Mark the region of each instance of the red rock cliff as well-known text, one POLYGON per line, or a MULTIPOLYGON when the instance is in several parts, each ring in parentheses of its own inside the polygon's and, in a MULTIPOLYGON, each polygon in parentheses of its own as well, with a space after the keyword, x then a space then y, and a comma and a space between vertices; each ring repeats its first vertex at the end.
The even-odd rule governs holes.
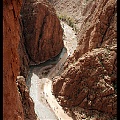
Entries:
POLYGON ((18 91, 18 90, 16 83, 16 79, 18 74, 19 76, 19 66, 20 66, 18 50, 18 46, 20 38, 19 33, 20 33, 19 24, 18 18, 19 16, 21 5, 22 4, 20 0, 15 1, 13 0, 7 0, 9 1, 4 0, 3 3, 3 116, 4 120, 24 120, 24 117, 22 105, 18 91))
MULTIPOLYGON (((33 102, 30 98, 29 96, 29 92, 25 92, 27 88, 22 90, 25 90, 21 92, 22 86, 19 85, 19 90, 16 82, 17 77, 20 73, 20 67, 22 62, 20 60, 20 53, 18 49, 18 47, 20 43, 20 36, 21 34, 19 22, 19 16, 22 3, 22 1, 18 0, 17 1, 11 0, 4 0, 3 3, 3 119, 6 120, 33 120, 33 119, 35 120, 36 118, 34 110, 34 106, 33 102), (24 95, 23 93, 27 94, 27 96, 26 97, 22 96, 24 95), (29 104, 29 106, 27 106, 28 102, 29 104), (25 106, 24 104, 25 102, 26 104, 25 106)), ((23 51, 23 49, 21 46, 21 51, 23 51)), ((26 86, 25 83, 24 86, 26 86)), ((20 79, 19 82, 20 84, 20 79)))
POLYGON ((77 48, 72 57, 71 56, 65 64, 65 69, 61 76, 59 76, 54 79, 53 86, 53 91, 55 95, 55 96, 59 98, 61 102, 61 105, 65 107, 65 106, 70 107, 79 106, 88 109, 94 109, 100 111, 101 111, 110 115, 116 115, 117 113, 117 96, 114 85, 116 84, 117 78, 117 59, 117 38, 116 21, 117 23, 116 16, 117 18, 116 9, 116 1, 114 0, 96 0, 94 6, 95 4, 94 11, 89 12, 92 13, 85 19, 83 24, 82 25, 78 36, 79 42, 79 44, 77 48))
POLYGON ((23 5, 22 1, 18 0, 14 1, 15 0, 4 0, 3 9, 3 114, 4 120, 35 120, 36 116, 34 110, 34 105, 32 99, 30 98, 28 88, 26 87, 25 80, 23 77, 19 77, 17 81, 16 82, 17 77, 22 75, 26 78, 30 63, 31 64, 38 64, 47 60, 59 54, 64 45, 63 44, 62 37, 63 33, 59 20, 56 16, 54 8, 46 1, 42 1, 42 0, 38 2, 33 0, 27 0, 23 1, 23 5), (22 5, 21 15, 20 17, 20 11, 22 5))
POLYGON ((55 11, 51 4, 46 0, 32 1, 32 2, 28 0, 26 1, 25 1, 21 11, 21 17, 22 29, 23 39, 26 51, 30 61, 30 64, 38 64, 45 61, 58 55, 63 47, 64 46, 62 38, 63 34, 63 31, 61 27, 60 22, 56 15, 55 11))

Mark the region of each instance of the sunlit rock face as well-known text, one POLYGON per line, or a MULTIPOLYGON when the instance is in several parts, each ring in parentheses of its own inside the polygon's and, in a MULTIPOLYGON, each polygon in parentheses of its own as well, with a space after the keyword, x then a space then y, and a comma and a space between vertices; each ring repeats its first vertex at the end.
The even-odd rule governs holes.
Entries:
POLYGON ((21 12, 21 22, 23 38, 22 37, 25 47, 26 51, 30 61, 30 64, 38 64, 47 60, 54 57, 59 54, 64 45, 63 42, 62 38, 63 34, 63 31, 61 27, 60 22, 56 15, 55 11, 51 4, 47 1, 46 0, 32 1, 26 0, 23 5, 21 12))
POLYGON ((53 92, 55 96, 59 98, 59 101, 61 101, 61 105, 65 107, 72 107, 79 106, 83 108, 96 110, 101 111, 112 116, 113 114, 113 116, 117 114, 117 96, 116 92, 117 72, 117 32, 116 25, 117 19, 116 21, 117 16, 116 9, 116 1, 114 0, 99 0, 95 1, 92 2, 94 2, 94 6, 92 6, 94 10, 91 11, 89 16, 87 16, 79 31, 78 37, 79 43, 77 48, 73 55, 66 62, 64 68, 65 69, 61 76, 57 76, 54 80, 53 85, 53 92))
POLYGON ((16 0, 18 1, 10 0, 3 0, 3 116, 4 120, 35 120, 36 116, 34 110, 34 106, 33 102, 29 96, 29 93, 26 87, 25 80, 25 79, 16 81, 17 77, 17 76, 21 75, 25 77, 26 78, 28 73, 28 69, 30 64, 37 64, 41 62, 43 62, 59 54, 63 46, 62 36, 63 32, 58 19, 56 16, 54 8, 46 1, 39 1, 39 4, 37 1, 31 0, 24 0, 22 3, 22 0, 16 0), (20 14, 20 9, 21 11, 22 17, 20 14), (22 12, 26 12, 23 15, 22 12))
POLYGON ((92 12, 94 12, 95 9, 97 4, 95 3, 98 1, 94 0, 50 0, 55 9, 57 14, 62 17, 62 16, 66 16, 67 18, 71 17, 70 18, 73 22, 74 20, 74 24, 78 30, 80 29, 81 25, 84 21, 87 18, 85 17, 91 16, 92 12))

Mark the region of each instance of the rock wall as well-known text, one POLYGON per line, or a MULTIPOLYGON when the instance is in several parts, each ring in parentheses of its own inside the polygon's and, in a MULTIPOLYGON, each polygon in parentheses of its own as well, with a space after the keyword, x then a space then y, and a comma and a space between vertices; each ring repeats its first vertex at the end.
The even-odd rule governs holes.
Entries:
POLYGON ((22 1, 18 0, 17 1, 11 0, 4 0, 3 3, 3 119, 6 120, 24 120, 24 115, 19 93, 17 88, 16 81, 17 76, 19 73, 19 68, 20 64, 18 51, 17 51, 20 38, 19 33, 20 33, 19 24, 19 20, 18 22, 20 9, 21 7, 22 1))
POLYGON ((18 82, 16 81, 17 77, 22 75, 26 78, 28 73, 29 65, 34 64, 38 64, 47 60, 54 57, 59 54, 64 45, 63 44, 62 38, 63 32, 58 19, 56 16, 54 8, 48 2, 44 0, 45 1, 28 0, 24 0, 23 2, 19 0, 13 1, 15 0, 3 0, 3 116, 4 120, 35 120, 36 116, 34 110, 34 105, 29 95, 24 79, 19 78, 18 82), (22 11, 21 9, 22 6, 22 11))
MULTIPOLYGON (((27 119, 31 120, 36 119, 36 117, 33 106, 34 106, 33 102, 29 96, 28 92, 26 92, 26 89, 21 92, 20 90, 22 89, 22 86, 19 86, 19 90, 16 82, 17 76, 20 75, 20 67, 21 65, 25 66, 24 65, 20 63, 23 63, 27 65, 23 60, 24 59, 20 59, 20 56, 24 57, 25 54, 22 54, 25 52, 22 46, 20 46, 20 48, 21 50, 18 49, 21 42, 20 40, 21 36, 21 33, 19 19, 20 10, 22 5, 22 1, 18 0, 17 1, 11 0, 4 0, 3 3, 3 119, 6 120, 29 120, 27 119), (25 94, 25 96, 23 96, 24 94, 22 92, 26 93, 25 94), (23 104, 26 103, 26 105, 23 104)), ((24 86, 25 88, 25 84, 24 82, 24 86)))
POLYGON ((55 8, 56 12, 57 12, 58 16, 66 16, 67 18, 70 17, 71 19, 74 23, 74 24, 78 30, 80 29, 81 25, 84 21, 87 16, 91 15, 94 10, 96 6, 96 0, 51 0, 51 2, 55 8))
POLYGON ((63 47, 64 46, 62 38, 63 34, 63 31, 61 27, 60 22, 56 15, 54 8, 52 6, 48 1, 44 0, 38 0, 40 1, 33 0, 35 1, 26 0, 23 5, 21 12, 21 18, 22 28, 23 39, 26 51, 30 61, 30 64, 38 64, 54 57, 58 55, 63 47))
POLYGON ((23 76, 17 76, 17 84, 19 91, 21 95, 21 99, 22 103, 24 110, 23 108, 24 112, 24 120, 36 120, 36 117, 34 109, 34 104, 32 99, 30 98, 29 93, 28 87, 26 86, 25 79, 23 76))
POLYGON ((117 20, 116 19, 117 15, 116 6, 116 1, 114 0, 97 0, 95 1, 94 1, 96 7, 92 6, 94 9, 89 16, 87 16, 83 23, 79 32, 78 38, 79 40, 79 44, 76 50, 73 55, 74 56, 69 57, 69 58, 65 64, 64 69, 65 69, 61 76, 57 76, 54 80, 53 85, 53 91, 54 95, 58 98, 61 103, 62 106, 66 107, 70 107, 79 106, 83 108, 96 110, 101 111, 112 116, 116 116, 117 112, 117 95, 116 91, 117 73, 117 33, 116 24, 117 20))

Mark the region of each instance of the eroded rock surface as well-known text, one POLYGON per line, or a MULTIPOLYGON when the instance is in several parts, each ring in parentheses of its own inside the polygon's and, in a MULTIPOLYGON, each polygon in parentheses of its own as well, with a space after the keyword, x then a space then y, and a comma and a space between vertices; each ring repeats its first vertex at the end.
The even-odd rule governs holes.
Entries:
POLYGON ((30 64, 38 64, 54 57, 59 54, 64 45, 63 42, 62 38, 63 34, 63 31, 61 27, 60 22, 56 15, 54 8, 52 6, 48 1, 44 0, 40 0, 36 1, 37 0, 32 1, 26 0, 28 1, 25 1, 21 11, 21 15, 22 31, 25 48, 30 61, 30 64))
POLYGON ((10 1, 4 0, 3 3, 3 119, 6 120, 24 120, 24 117, 22 105, 20 98, 19 93, 17 89, 16 80, 17 76, 19 73, 19 66, 20 64, 18 52, 18 46, 20 38, 19 34, 20 32, 18 18, 22 2, 21 1, 21 0, 16 1, 12 0, 10 1))
POLYGON ((72 107, 79 106, 83 108, 96 110, 101 111, 107 114, 110 116, 114 115, 113 116, 117 114, 117 96, 114 85, 116 83, 117 79, 117 66, 116 68, 117 62, 117 43, 116 16, 117 18, 116 9, 116 1, 112 0, 96 0, 98 1, 94 1, 96 6, 89 16, 85 19, 83 23, 79 32, 78 38, 79 40, 79 44, 76 50, 73 55, 74 56, 69 57, 69 58, 65 64, 64 69, 65 69, 61 76, 57 76, 54 80, 53 85, 53 92, 55 96, 59 98, 61 105, 65 107, 72 107))
POLYGON ((25 83, 24 78, 26 78, 28 73, 29 65, 34 64, 38 64, 47 60, 54 57, 59 54, 64 45, 63 44, 62 37, 63 33, 59 20, 56 16, 54 8, 47 1, 25 0, 23 2, 19 0, 15 1, 12 0, 10 1, 3 0, 3 40, 3 94, 3 114, 4 120, 36 120, 36 116, 34 110, 34 106, 33 102, 29 96, 29 93, 26 87, 25 83), (25 77, 23 78, 19 78, 18 82, 18 86, 16 83, 17 76, 21 75, 25 77), (22 14, 22 16, 20 16, 20 9, 22 14), (21 6, 22 6, 22 10, 21 10, 21 6))
POLYGON ((25 78, 22 76, 17 76, 17 84, 21 97, 21 99, 23 107, 24 113, 24 120, 36 120, 36 114, 35 114, 33 101, 29 95, 29 91, 27 85, 26 87, 25 78))
POLYGON ((70 17, 74 22, 75 23, 78 30, 80 29, 82 23, 83 23, 87 16, 90 16, 94 11, 97 4, 96 5, 96 0, 50 0, 50 1, 53 5, 55 8, 56 12, 58 15, 59 16, 63 16, 70 17))
POLYGON ((95 109, 106 112, 114 114, 116 114, 116 104, 117 96, 116 94, 112 83, 116 80, 116 76, 115 72, 116 72, 115 68, 116 54, 114 51, 110 51, 106 49, 102 48, 98 48, 100 49, 93 49, 92 51, 85 54, 81 57, 79 58, 77 62, 70 66, 65 71, 60 78, 55 78, 58 80, 53 83, 53 90, 56 95, 57 93, 58 98, 60 98, 61 102, 62 105, 66 107, 74 106, 78 106, 83 107, 89 109, 95 109), (67 77, 66 75, 67 73, 67 77))
MULTIPOLYGON (((21 32, 20 29, 19 18, 20 10, 22 5, 22 1, 20 0, 15 1, 13 0, 4 0, 3 3, 3 119, 6 120, 26 120, 26 116, 24 116, 25 112, 23 108, 23 104, 25 99, 21 99, 21 94, 19 94, 19 91, 16 82, 17 76, 20 75, 20 67, 22 62, 21 61, 20 57, 21 53, 18 49, 18 47, 20 43, 21 32)), ((31 106, 31 111, 33 112, 32 115, 29 116, 31 119, 33 114, 34 116, 34 110, 31 106)), ((22 52, 24 51, 21 46, 21 50, 22 52)), ((30 105, 30 106, 33 105, 32 101, 30 105)), ((22 54, 23 56, 25 55, 23 54, 22 54)), ((28 93, 27 95, 29 96, 28 93)))

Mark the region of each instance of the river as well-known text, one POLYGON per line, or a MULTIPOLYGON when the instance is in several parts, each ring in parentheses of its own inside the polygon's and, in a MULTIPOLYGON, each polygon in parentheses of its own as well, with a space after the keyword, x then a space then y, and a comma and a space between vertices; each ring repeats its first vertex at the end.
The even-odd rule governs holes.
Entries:
POLYGON ((59 71, 61 67, 65 62, 68 56, 72 55, 77 46, 77 39, 75 33, 70 26, 69 26, 65 23, 61 21, 61 26, 63 27, 64 31, 64 47, 61 52, 54 60, 50 60, 46 62, 36 66, 31 66, 29 71, 28 78, 26 81, 27 86, 28 86, 31 98, 33 99, 35 112, 37 115, 37 120, 73 120, 72 117, 68 116, 62 108, 58 103, 56 99, 52 93, 52 80, 51 78, 55 76, 59 71))

